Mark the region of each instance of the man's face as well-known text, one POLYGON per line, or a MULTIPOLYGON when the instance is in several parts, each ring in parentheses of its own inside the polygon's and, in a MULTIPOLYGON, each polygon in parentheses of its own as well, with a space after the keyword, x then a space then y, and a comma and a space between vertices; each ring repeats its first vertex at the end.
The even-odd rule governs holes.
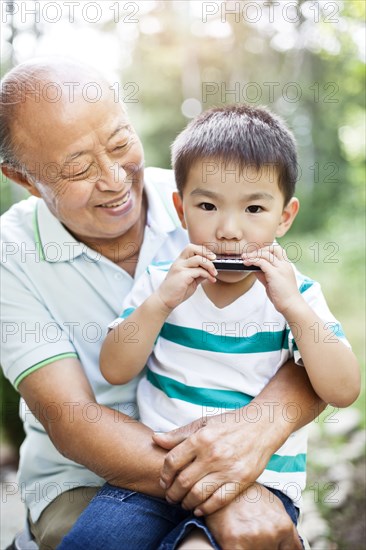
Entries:
MULTIPOLYGON (((175 204, 183 224, 187 229, 191 243, 205 245, 219 255, 240 255, 244 252, 251 252, 262 247, 271 245, 276 237, 284 235, 288 228, 287 223, 291 215, 291 210, 284 206, 284 196, 278 185, 278 175, 274 167, 266 166, 258 170, 249 166, 240 172, 238 167, 226 166, 219 160, 206 159, 195 163, 191 168, 183 192, 183 199, 175 198, 175 204)), ((234 282, 254 275, 247 271, 226 272, 221 271, 218 276, 219 280, 234 282)))
POLYGON ((80 240, 105 240, 117 238, 130 230, 140 220, 143 188, 143 153, 141 143, 129 123, 120 103, 115 102, 110 91, 104 90, 101 99, 93 104, 78 95, 73 102, 62 101, 54 103, 44 101, 40 103, 28 102, 23 106, 13 130, 13 137, 21 152, 20 160, 25 164, 27 170, 36 180, 34 192, 42 197, 53 214, 80 240))

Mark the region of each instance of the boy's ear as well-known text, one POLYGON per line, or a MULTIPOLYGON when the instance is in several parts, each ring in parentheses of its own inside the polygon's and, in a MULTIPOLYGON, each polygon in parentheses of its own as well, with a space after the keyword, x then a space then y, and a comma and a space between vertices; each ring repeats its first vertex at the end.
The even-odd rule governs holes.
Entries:
POLYGON ((281 219, 276 232, 276 237, 281 237, 285 235, 290 228, 299 210, 300 205, 299 200, 294 196, 286 205, 283 210, 281 217, 281 219))
POLYGON ((181 196, 178 192, 173 192, 172 199, 173 197, 173 201, 177 214, 184 229, 187 229, 186 223, 184 215, 183 204, 181 196))
POLYGON ((35 196, 41 198, 41 194, 34 184, 26 175, 10 165, 5 164, 1 164, 1 170, 5 177, 20 185, 26 189, 30 194, 35 196))

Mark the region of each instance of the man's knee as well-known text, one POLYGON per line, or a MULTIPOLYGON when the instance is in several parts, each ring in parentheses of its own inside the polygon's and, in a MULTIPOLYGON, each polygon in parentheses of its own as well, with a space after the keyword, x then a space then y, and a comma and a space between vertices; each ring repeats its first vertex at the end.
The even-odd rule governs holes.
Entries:
POLYGON ((101 487, 81 487, 64 492, 60 495, 46 507, 37 521, 33 523, 29 518, 31 531, 40 549, 41 550, 54 550, 60 543, 62 539, 70 530, 80 515, 100 488, 101 487))

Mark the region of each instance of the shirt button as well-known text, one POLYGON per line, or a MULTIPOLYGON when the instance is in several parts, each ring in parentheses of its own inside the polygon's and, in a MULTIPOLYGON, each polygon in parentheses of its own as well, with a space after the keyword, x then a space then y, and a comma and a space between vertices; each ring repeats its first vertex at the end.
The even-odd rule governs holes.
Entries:
POLYGON ((118 280, 122 280, 123 276, 121 273, 116 273, 114 276, 115 279, 118 280))

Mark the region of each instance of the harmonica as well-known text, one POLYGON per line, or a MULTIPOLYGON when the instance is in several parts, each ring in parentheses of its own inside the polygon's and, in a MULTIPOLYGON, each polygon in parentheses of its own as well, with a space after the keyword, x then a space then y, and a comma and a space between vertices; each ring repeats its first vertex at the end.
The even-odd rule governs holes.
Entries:
POLYGON ((233 271, 260 271, 259 267, 255 265, 245 265, 241 257, 235 256, 231 257, 227 256, 217 256, 213 263, 218 271, 222 270, 233 271))

